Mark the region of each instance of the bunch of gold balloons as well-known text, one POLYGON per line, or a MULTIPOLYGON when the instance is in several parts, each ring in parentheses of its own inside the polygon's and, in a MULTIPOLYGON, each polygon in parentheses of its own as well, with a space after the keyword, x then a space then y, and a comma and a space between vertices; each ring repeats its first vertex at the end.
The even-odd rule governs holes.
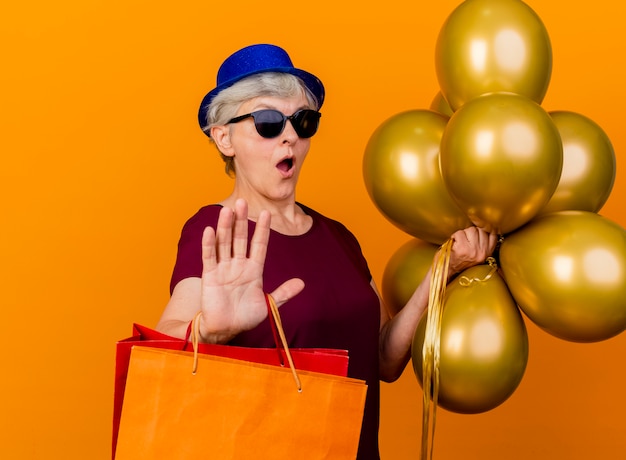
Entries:
MULTIPOLYGON (((380 212, 394 225, 415 238, 395 252, 383 275, 382 293, 394 314, 403 306, 432 264, 434 254, 453 232, 473 224, 497 233, 502 237, 496 256, 498 271, 486 277, 485 265, 459 275, 447 288, 441 324, 440 405, 453 412, 476 413, 492 409, 508 398, 522 379, 528 356, 528 339, 521 312, 546 332, 565 340, 587 342, 605 340, 626 330, 626 230, 598 214, 612 191, 617 163, 612 145, 602 128, 586 116, 568 111, 546 111, 541 105, 549 85, 552 68, 552 48, 546 28, 536 13, 522 0, 466 0, 454 9, 441 28, 435 51, 435 65, 440 88, 429 108, 406 111, 384 121, 371 136, 364 153, 363 172, 367 191, 380 212)), ((420 380, 424 326, 420 323, 414 339, 413 364, 420 380)))

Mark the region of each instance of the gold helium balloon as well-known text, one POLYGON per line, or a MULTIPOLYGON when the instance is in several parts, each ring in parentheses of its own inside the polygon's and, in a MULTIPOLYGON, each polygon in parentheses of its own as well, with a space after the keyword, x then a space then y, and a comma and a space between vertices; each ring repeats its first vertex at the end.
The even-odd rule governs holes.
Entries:
POLYGON ((586 116, 571 111, 554 111, 549 113, 559 131, 563 145, 563 168, 558 186, 547 205, 542 209, 541 214, 558 211, 569 210, 579 210, 593 212, 598 212, 608 199, 614 184, 616 172, 616 160, 614 150, 610 139, 598 124, 586 116))
POLYGON ((552 119, 542 107, 526 97, 510 93, 493 93, 475 98, 456 111, 450 119, 442 137, 440 159, 441 173, 448 192, 475 225, 500 234, 509 233, 532 219, 548 202, 558 185, 563 163, 562 145, 559 133, 552 119))
POLYGON ((445 116, 450 117, 454 113, 450 106, 443 96, 440 90, 435 96, 431 102, 430 109, 445 116))
POLYGON ((411 239, 398 248, 388 261, 382 276, 381 292, 387 309, 392 316, 398 313, 408 301, 427 274, 433 263, 434 257, 438 250, 438 246, 419 239, 411 239))
POLYGON ((441 91, 454 111, 473 98, 491 92, 512 92, 526 96, 540 104, 548 89, 552 68, 552 48, 547 30, 538 15, 524 2, 517 0, 465 0, 448 17, 438 35, 435 54, 436 71, 441 91))
POLYGON ((363 170, 365 185, 370 197, 384 216, 399 229, 413 236, 435 244, 443 244, 455 231, 472 225, 467 218, 451 198, 443 182, 439 169, 439 146, 448 118, 431 110, 411 110, 394 115, 380 125, 371 136, 365 150, 363 162, 363 170))
MULTIPOLYGON (((528 359, 528 337, 523 318, 502 278, 486 264, 467 269, 448 285, 445 296, 441 324, 438 405, 452 412, 471 414, 485 412, 498 406, 508 399, 518 387, 523 377, 528 359)), ((416 376, 423 387, 422 352, 426 323, 426 314, 418 325, 412 346, 412 362, 416 376)))
POLYGON ((514 233, 505 237, 500 247, 499 256, 503 276, 520 308, 534 323, 547 332, 562 339, 577 342, 596 342, 615 336, 626 329, 626 231, 617 224, 597 214, 586 211, 561 211, 540 216, 514 233))

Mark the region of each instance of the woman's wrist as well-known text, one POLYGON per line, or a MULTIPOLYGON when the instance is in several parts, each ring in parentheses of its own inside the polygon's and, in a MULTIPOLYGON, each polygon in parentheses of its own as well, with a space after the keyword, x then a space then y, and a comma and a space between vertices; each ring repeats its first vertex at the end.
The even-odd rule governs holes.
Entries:
POLYGON ((236 336, 236 334, 223 331, 217 331, 213 332, 205 330, 203 327, 203 319, 204 315, 201 311, 196 314, 194 319, 190 322, 189 327, 190 332, 194 326, 194 322, 197 322, 196 328, 197 334, 197 338, 199 343, 213 344, 223 344, 227 343, 236 336))

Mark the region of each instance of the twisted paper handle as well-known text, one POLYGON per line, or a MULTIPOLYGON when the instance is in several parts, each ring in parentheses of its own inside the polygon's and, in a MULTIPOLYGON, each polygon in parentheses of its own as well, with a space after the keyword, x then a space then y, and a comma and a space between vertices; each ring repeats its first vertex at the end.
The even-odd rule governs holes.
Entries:
POLYGON ((268 294, 265 294, 266 302, 267 303, 275 322, 276 328, 280 337, 287 359, 293 375, 296 386, 299 392, 302 392, 302 387, 301 382, 294 365, 290 351, 288 346, 286 337, 283 329, 281 320, 278 308, 272 296, 268 294))
POLYGON ((191 323, 191 339, 194 353, 193 357, 192 374, 195 375, 197 371, 198 365, 198 360, 199 330, 199 319, 203 311, 199 311, 194 317, 191 323))
MULTIPOLYGON (((298 391, 302 392, 302 385, 294 364, 291 353, 288 346, 277 305, 271 295, 265 294, 266 303, 268 307, 269 314, 271 314, 274 320, 275 325, 288 361, 298 391)), ((199 324, 199 319, 202 313, 200 310, 194 317, 191 323, 191 337, 193 349, 193 357, 192 374, 196 374, 198 366, 199 324)))
POLYGON ((422 351, 423 401, 423 415, 421 460, 432 459, 436 419, 436 415, 439 387, 439 373, 440 351, 441 321, 443 309, 443 304, 448 275, 450 257, 453 240, 450 239, 440 247, 438 256, 434 262, 430 284, 427 319, 422 351))

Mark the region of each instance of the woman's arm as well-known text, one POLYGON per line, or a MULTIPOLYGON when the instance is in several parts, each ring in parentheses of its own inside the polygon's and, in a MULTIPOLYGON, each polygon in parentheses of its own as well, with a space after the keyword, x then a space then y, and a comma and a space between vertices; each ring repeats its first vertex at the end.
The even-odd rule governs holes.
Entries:
MULTIPOLYGON (((255 327, 268 315, 263 288, 263 270, 270 230, 270 213, 265 211, 260 214, 248 249, 248 210, 246 200, 237 200, 234 210, 224 207, 220 212, 217 228, 206 227, 202 240, 202 253, 203 267, 202 278, 187 278, 177 284, 157 326, 158 330, 175 337, 184 337, 189 323, 200 310, 200 337, 202 341, 212 343, 225 343, 241 332, 255 327)), ((291 279, 284 283, 271 293, 279 306, 300 292, 305 287, 301 279, 291 279)))
POLYGON ((176 286, 168 302, 156 327, 159 331, 174 337, 184 338, 190 322, 198 311, 201 309, 201 278, 194 277, 181 280, 176 286))
MULTIPOLYGON (((390 319, 381 299, 380 360, 380 379, 389 382, 397 380, 402 373, 411 356, 411 346, 417 326, 428 305, 432 268, 420 283, 407 303, 394 317, 390 319)), ((470 267, 484 262, 494 251, 497 241, 497 235, 493 233, 488 233, 476 227, 472 227, 456 232, 452 235, 453 243, 451 251, 448 277, 460 272, 470 267)))

